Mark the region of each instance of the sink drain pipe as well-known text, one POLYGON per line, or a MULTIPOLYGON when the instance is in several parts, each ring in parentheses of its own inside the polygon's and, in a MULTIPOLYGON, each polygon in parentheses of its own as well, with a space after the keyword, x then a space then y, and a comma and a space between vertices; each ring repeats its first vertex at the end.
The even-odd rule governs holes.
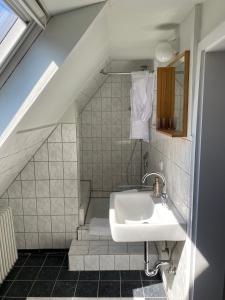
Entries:
POLYGON ((159 270, 160 266, 170 265, 170 260, 161 260, 155 263, 154 267, 151 270, 149 267, 149 246, 148 242, 144 242, 144 256, 145 272, 146 276, 152 277, 156 276, 159 270))

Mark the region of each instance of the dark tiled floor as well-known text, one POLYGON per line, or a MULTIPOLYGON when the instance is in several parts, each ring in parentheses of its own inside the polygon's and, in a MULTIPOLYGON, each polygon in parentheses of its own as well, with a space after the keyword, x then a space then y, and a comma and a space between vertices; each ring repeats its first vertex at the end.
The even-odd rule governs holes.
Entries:
POLYGON ((158 299, 162 300, 166 297, 161 280, 160 274, 150 280, 143 272, 137 271, 91 271, 93 272, 84 271, 78 272, 68 271, 68 262, 67 251, 49 252, 39 251, 33 251, 30 253, 19 252, 19 257, 14 267, 8 275, 5 281, 0 286, 0 300, 23 300, 27 297, 107 297, 144 297, 149 300, 158 299))

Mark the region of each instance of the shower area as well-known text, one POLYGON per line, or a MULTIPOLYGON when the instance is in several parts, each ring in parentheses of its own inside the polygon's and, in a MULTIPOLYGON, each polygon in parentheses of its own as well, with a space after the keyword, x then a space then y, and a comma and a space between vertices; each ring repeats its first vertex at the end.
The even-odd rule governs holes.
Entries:
POLYGON ((134 188, 141 185, 141 179, 148 166, 148 143, 138 140, 133 140, 129 139, 130 129, 130 113, 131 115, 130 103, 131 75, 107 75, 104 83, 86 105, 80 115, 79 125, 80 139, 80 151, 79 155, 80 159, 81 193, 80 210, 80 226, 78 230, 78 238, 89 239, 88 232, 88 225, 92 218, 108 218, 109 198, 111 192, 125 189, 134 188))

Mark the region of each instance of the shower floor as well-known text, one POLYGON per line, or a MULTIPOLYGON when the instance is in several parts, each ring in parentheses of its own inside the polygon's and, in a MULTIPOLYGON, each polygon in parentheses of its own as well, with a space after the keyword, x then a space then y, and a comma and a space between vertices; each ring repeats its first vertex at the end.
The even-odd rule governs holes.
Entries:
POLYGON ((156 299, 167 300, 160 274, 150 280, 145 275, 143 271, 68 271, 68 250, 50 251, 32 251, 28 252, 20 251, 18 260, 4 282, 0 286, 0 299, 9 300, 18 299, 23 300, 35 297, 70 297, 83 297, 95 299, 103 297, 105 298, 112 297, 119 299, 125 297, 128 299, 134 299, 134 298, 151 300, 156 299))

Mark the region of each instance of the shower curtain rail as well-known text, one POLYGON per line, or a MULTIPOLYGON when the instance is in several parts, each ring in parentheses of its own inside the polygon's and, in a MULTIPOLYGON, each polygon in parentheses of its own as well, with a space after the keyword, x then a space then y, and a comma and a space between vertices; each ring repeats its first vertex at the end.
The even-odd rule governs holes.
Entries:
MULTIPOLYGON (((108 72, 104 71, 104 70, 103 68, 100 72, 101 74, 106 75, 131 75, 131 72, 108 72)), ((138 70, 141 71, 145 71, 149 69, 145 69, 143 70, 138 70)), ((150 73, 154 73, 154 71, 149 71, 150 73)))

